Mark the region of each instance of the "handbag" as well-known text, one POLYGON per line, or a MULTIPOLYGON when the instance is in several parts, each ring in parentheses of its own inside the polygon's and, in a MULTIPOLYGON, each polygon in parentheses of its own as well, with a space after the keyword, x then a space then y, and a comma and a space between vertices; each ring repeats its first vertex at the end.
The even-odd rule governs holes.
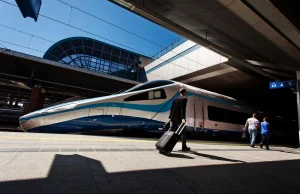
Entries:
POLYGON ((241 137, 243 139, 248 139, 249 137, 249 132, 248 131, 244 131, 241 137))

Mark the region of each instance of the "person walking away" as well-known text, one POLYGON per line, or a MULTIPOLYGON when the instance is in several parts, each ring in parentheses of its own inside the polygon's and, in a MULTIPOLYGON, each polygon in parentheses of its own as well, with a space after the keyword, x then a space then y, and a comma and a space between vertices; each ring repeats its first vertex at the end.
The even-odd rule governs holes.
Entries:
POLYGON ((252 118, 247 119, 244 129, 246 131, 248 127, 248 129, 250 137, 250 146, 254 148, 257 132, 258 126, 259 128, 259 121, 257 119, 257 115, 254 113, 252 116, 252 118))
POLYGON ((261 131, 262 139, 260 144, 260 148, 263 149, 263 145, 265 144, 266 145, 266 149, 269 150, 269 139, 270 125, 268 121, 268 117, 264 117, 263 122, 261 124, 261 131))
MULTIPOLYGON (((172 131, 176 131, 181 123, 186 123, 186 108, 187 102, 186 93, 187 93, 185 89, 183 88, 179 89, 180 97, 175 98, 172 103, 172 107, 171 108, 169 118, 171 122, 170 125, 172 131)), ((184 128, 182 132, 182 151, 189 151, 191 148, 186 145, 186 128, 184 128)))

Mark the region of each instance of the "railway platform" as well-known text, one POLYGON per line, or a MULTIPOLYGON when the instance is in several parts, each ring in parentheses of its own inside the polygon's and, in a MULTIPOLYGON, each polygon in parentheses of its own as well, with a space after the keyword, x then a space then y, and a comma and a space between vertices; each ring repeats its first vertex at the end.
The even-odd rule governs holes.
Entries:
POLYGON ((170 156, 165 156, 158 153, 154 146, 156 140, 152 139, 74 135, 21 133, 0 132, 0 194, 9 193, 28 193, 32 194, 39 193, 45 194, 56 193, 135 193, 211 193, 299 193, 300 187, 300 150, 286 147, 271 147, 270 151, 260 149, 259 147, 253 148, 242 144, 201 141, 188 141, 188 145, 193 149, 189 152, 178 151, 182 145, 178 143, 170 156))

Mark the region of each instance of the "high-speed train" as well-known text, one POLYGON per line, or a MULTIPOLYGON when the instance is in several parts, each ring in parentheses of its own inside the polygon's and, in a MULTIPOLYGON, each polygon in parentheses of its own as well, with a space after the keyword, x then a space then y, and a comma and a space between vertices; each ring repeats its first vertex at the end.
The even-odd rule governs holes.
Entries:
POLYGON ((179 96, 179 89, 184 87, 187 91, 187 97, 188 99, 186 117, 187 115, 187 130, 197 131, 201 131, 208 134, 215 133, 242 133, 245 122, 255 110, 251 108, 246 104, 229 97, 173 81, 167 80, 157 80, 138 85, 130 89, 119 94, 71 102, 42 109, 20 117, 19 122, 22 129, 28 132, 63 133, 69 133, 108 129, 138 129, 148 131, 155 131, 162 130, 163 126, 168 120, 169 113, 173 99, 179 96))

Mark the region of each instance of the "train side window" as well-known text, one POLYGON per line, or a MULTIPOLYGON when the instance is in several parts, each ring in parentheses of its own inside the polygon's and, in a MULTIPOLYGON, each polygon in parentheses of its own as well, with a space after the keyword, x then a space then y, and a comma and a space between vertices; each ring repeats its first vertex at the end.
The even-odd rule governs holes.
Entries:
POLYGON ((124 93, 132 92, 142 90, 158 87, 167 85, 175 83, 173 81, 167 80, 154 80, 156 81, 152 81, 142 84, 138 84, 140 85, 135 86, 132 88, 125 91, 124 93))
POLYGON ((221 122, 236 124, 243 125, 245 124, 247 119, 251 117, 251 114, 244 113, 226 109, 221 108, 212 106, 208 106, 208 114, 209 120, 221 122))
POLYGON ((154 93, 155 92, 151 91, 149 92, 148 93, 148 99, 150 100, 154 99, 154 93))
POLYGON ((160 91, 155 91, 154 94, 154 98, 156 99, 160 99, 161 97, 161 91, 159 90, 160 91))
POLYGON ((166 99, 167 97, 164 89, 159 89, 157 90, 145 92, 128 97, 125 99, 123 100, 126 101, 134 101, 149 100, 166 99))

